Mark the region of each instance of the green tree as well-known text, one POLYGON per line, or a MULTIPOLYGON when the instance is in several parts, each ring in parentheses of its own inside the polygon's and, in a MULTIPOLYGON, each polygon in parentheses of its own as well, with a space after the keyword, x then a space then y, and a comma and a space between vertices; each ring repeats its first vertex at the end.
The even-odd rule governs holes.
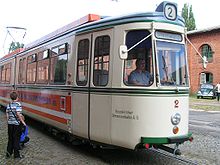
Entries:
POLYGON ((12 41, 9 48, 9 53, 19 48, 23 48, 24 46, 24 44, 19 42, 16 42, 12 41))
POLYGON ((189 8, 189 5, 185 3, 183 9, 182 7, 182 11, 181 15, 184 19, 185 21, 185 26, 187 27, 187 31, 195 30, 196 28, 195 20, 194 15, 192 10, 192 6, 191 4, 189 8))

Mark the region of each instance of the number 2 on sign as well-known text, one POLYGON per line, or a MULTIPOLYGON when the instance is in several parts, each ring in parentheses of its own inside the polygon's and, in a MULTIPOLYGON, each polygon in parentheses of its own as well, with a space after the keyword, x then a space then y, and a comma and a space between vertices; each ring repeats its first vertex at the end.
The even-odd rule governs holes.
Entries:
POLYGON ((175 100, 174 103, 174 108, 179 108, 179 100, 175 100))

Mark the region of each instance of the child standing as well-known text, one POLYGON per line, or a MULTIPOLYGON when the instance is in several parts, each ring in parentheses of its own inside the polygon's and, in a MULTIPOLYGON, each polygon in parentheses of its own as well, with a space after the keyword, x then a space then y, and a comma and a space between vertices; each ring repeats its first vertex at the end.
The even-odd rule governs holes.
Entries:
POLYGON ((19 148, 20 148, 19 144, 21 132, 20 123, 22 123, 25 127, 26 125, 26 124, 22 118, 21 114, 22 110, 21 104, 22 103, 18 102, 18 96, 16 92, 11 92, 10 95, 12 102, 7 105, 6 114, 7 119, 8 123, 8 142, 7 149, 6 158, 9 158, 14 152, 14 158, 22 158, 25 156, 20 155, 19 148))

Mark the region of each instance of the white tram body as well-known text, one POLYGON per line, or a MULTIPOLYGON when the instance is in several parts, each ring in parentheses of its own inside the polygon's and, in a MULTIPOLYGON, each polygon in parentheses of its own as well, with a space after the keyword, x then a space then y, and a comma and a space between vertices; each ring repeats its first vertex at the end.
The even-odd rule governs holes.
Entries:
POLYGON ((164 2, 157 7, 156 12, 132 14, 124 16, 100 18, 96 15, 89 15, 83 18, 87 20, 80 25, 78 20, 28 45, 23 50, 19 50, 12 54, 6 56, 0 60, 1 74, 0 103, 5 106, 9 101, 9 91, 14 90, 18 91, 23 108, 24 114, 47 124, 58 128, 80 138, 93 142, 133 149, 139 145, 160 145, 174 143, 180 144, 191 138, 191 133, 188 132, 189 90, 187 59, 185 48, 185 31, 183 19, 177 15, 177 5, 172 3, 164 2), (135 67, 135 61, 139 58, 145 59, 146 69, 152 75, 148 85, 141 85, 129 84, 129 75, 135 67), (126 48, 121 51, 121 47, 126 48))

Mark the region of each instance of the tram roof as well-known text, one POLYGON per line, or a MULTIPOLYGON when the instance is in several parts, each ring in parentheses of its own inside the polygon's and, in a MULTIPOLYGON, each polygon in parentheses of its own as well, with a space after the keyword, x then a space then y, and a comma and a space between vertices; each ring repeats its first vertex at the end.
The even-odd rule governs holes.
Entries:
POLYGON ((65 26, 31 43, 26 46, 25 49, 29 49, 44 43, 62 36, 72 32, 79 33, 81 33, 91 31, 95 29, 101 29, 107 27, 109 27, 122 24, 136 22, 164 22, 181 26, 184 26, 184 22, 183 18, 178 16, 178 17, 177 21, 171 21, 165 18, 162 12, 149 12, 147 13, 137 13, 125 15, 111 17, 107 16, 103 17, 93 14, 88 14, 88 15, 65 26), (85 20, 86 17, 94 17, 95 19, 90 20, 81 24, 75 24, 75 22, 79 22, 79 20, 85 20))
MULTIPOLYGON (((89 14, 65 26, 31 43, 26 45, 23 51, 32 49, 32 48, 36 47, 60 37, 73 32, 73 33, 77 34, 91 31, 95 29, 102 29, 114 26, 128 23, 139 22, 165 22, 171 24, 173 24, 184 27, 184 20, 182 17, 178 16, 176 21, 172 21, 165 18, 163 12, 147 12, 145 13, 136 13, 118 16, 111 17, 109 16, 102 17, 98 15, 93 14, 89 14)), ((11 53, 11 56, 18 53, 22 52, 21 49, 20 51, 13 53, 11 53)), ((6 58, 9 56, 7 55, 2 58, 6 58)))

